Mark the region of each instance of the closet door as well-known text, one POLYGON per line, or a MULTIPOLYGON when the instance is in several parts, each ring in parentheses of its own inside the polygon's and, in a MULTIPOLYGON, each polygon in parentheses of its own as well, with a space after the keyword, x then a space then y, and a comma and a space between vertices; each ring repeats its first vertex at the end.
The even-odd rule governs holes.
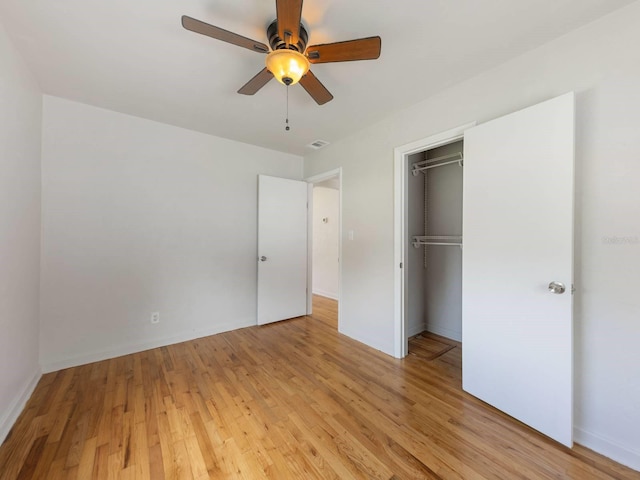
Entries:
POLYGON ((464 136, 463 269, 463 389, 468 392, 565 445, 572 446, 572 377, 573 183, 574 148, 574 94, 570 93, 470 129, 464 136))

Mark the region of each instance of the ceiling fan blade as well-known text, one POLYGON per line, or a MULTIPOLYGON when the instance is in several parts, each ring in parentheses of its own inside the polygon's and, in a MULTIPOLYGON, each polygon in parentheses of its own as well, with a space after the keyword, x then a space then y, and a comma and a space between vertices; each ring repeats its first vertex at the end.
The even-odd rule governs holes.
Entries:
POLYGON ((311 63, 323 63, 349 61, 366 60, 376 59, 380 56, 381 48, 381 39, 379 36, 371 37, 347 41, 309 46, 306 51, 306 55, 311 63))
POLYGON ((297 45, 299 40, 299 35, 303 0, 276 0, 278 34, 278 36, 288 44, 297 45), (286 32, 290 32, 290 35, 287 39, 286 32))
POLYGON ((273 77, 272 73, 266 68, 265 68, 257 74, 238 91, 238 93, 246 95, 253 95, 269 82, 273 77))
POLYGON ((332 100, 333 96, 311 71, 308 71, 300 80, 299 82, 311 97, 315 100, 318 105, 322 105, 332 100))
POLYGON ((268 53, 269 49, 267 45, 248 38, 198 20, 187 16, 182 16, 182 24, 185 29, 223 41, 232 44, 252 50, 261 53, 268 53))

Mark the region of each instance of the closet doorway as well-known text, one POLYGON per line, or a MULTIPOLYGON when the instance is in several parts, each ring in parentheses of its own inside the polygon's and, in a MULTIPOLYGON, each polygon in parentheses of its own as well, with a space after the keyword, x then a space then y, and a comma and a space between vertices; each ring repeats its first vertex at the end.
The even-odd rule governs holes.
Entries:
POLYGON ((408 225, 413 249, 408 253, 407 272, 409 279, 407 302, 407 320, 408 336, 412 337, 426 331, 460 342, 462 338, 462 251, 462 197, 463 139, 458 141, 411 155, 408 164, 408 225))
POLYGON ((406 302, 406 325, 408 341, 408 354, 416 356, 426 361, 432 361, 459 346, 462 339, 462 255, 463 139, 410 155, 407 164, 407 225, 412 248, 408 248, 406 271, 408 280, 406 302))
POLYGON ((428 336, 424 348, 430 349, 431 355, 444 351, 452 345, 458 345, 462 338, 461 304, 462 258, 462 194, 463 144, 464 132, 476 124, 471 123, 429 138, 396 149, 395 175, 396 183, 395 193, 396 197, 395 238, 396 247, 395 252, 396 270, 395 293, 396 305, 400 306, 395 323, 396 357, 402 358, 409 353, 409 339, 426 331, 438 336, 428 336))

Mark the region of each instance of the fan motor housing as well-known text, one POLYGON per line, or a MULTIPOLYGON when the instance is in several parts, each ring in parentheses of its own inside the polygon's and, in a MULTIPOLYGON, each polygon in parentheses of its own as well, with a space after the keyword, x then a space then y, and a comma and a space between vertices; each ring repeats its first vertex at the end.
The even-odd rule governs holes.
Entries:
MULTIPOLYGON (((277 20, 274 20, 267 29, 267 37, 272 50, 278 50, 287 48, 286 42, 278 34, 277 20)), ((308 33, 301 23, 298 35, 299 39, 298 44, 290 44, 288 48, 299 52, 300 53, 304 53, 308 40, 308 33)))

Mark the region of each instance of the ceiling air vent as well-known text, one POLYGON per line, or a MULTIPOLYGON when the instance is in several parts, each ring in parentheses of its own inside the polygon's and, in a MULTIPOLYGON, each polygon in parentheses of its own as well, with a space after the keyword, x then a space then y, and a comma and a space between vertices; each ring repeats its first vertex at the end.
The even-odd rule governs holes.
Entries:
POLYGON ((330 143, 329 142, 322 140, 317 140, 307 145, 307 147, 317 150, 322 148, 328 145, 330 143))

